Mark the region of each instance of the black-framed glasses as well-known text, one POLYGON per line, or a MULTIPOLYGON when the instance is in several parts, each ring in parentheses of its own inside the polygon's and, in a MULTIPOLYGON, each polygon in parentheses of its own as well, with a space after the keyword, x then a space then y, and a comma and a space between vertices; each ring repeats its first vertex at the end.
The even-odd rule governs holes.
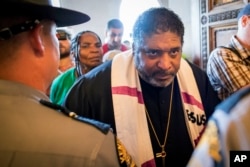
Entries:
POLYGON ((34 27, 40 23, 41 22, 37 19, 32 21, 27 21, 23 23, 15 25, 8 27, 2 28, 0 31, 0 40, 7 40, 14 36, 15 35, 16 35, 23 32, 33 29, 34 27))

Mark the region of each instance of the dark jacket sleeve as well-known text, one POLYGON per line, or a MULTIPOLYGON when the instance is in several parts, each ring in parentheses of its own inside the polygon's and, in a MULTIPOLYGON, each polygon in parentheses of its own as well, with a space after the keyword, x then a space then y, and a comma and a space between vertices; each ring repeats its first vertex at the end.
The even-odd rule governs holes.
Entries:
POLYGON ((85 117, 98 120, 105 123, 109 123, 115 132, 115 125, 113 109, 112 101, 111 86, 111 61, 108 61, 92 70, 83 76, 80 77, 72 87, 68 93, 65 99, 64 106, 70 110, 75 112, 79 115, 85 117))
POLYGON ((215 91, 214 90, 209 81, 207 74, 202 69, 195 65, 189 62, 190 65, 193 71, 195 78, 196 79, 198 88, 201 96, 201 101, 202 99, 204 109, 207 117, 207 121, 210 116, 211 116, 215 109, 215 108, 221 101, 218 96, 217 92, 215 91))

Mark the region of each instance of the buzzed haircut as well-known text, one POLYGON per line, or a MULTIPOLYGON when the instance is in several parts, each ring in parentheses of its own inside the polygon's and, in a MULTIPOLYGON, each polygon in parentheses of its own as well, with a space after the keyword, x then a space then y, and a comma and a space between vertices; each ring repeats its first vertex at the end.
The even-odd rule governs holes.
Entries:
POLYGON ((123 23, 118 19, 112 19, 108 21, 107 26, 107 30, 112 29, 110 28, 115 28, 119 29, 123 28, 123 23))

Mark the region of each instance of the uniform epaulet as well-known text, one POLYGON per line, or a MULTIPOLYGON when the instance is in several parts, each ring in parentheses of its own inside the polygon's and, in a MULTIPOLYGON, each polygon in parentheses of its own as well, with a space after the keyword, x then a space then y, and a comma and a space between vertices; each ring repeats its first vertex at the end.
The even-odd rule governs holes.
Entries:
POLYGON ((94 120, 93 119, 85 118, 76 114, 76 113, 69 110, 67 108, 57 104, 52 103, 46 100, 40 99, 39 101, 41 104, 53 109, 60 111, 67 116, 76 120, 79 121, 89 124, 95 127, 101 131, 102 133, 107 134, 111 129, 110 125, 94 120))
POLYGON ((250 94, 250 87, 245 87, 247 88, 241 88, 243 89, 239 90, 234 94, 229 97, 224 101, 216 107, 216 109, 220 109, 228 113, 229 112, 230 112, 233 107, 243 98, 247 95, 250 94))

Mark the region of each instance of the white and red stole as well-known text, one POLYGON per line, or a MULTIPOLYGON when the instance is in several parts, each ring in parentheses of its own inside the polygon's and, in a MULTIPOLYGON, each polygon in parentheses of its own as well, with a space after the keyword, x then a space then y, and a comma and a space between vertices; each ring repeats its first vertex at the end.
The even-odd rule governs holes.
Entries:
MULTIPOLYGON (((123 142, 129 154, 131 155, 137 166, 146 167, 155 167, 155 164, 152 146, 151 145, 151 141, 148 129, 147 118, 145 112, 145 107, 142 94, 141 86, 139 80, 139 76, 134 64, 133 54, 131 50, 120 53, 120 54, 114 57, 112 64, 111 75, 111 81, 113 104, 117 135, 119 139, 123 142)), ((195 143, 199 138, 202 131, 204 127, 203 125, 198 125, 189 120, 187 111, 191 111, 199 115, 204 114, 203 106, 201 100, 199 92, 191 68, 185 60, 181 60, 181 66, 177 75, 178 81, 180 88, 185 117, 187 126, 193 146, 195 147, 196 143, 195 143)))

